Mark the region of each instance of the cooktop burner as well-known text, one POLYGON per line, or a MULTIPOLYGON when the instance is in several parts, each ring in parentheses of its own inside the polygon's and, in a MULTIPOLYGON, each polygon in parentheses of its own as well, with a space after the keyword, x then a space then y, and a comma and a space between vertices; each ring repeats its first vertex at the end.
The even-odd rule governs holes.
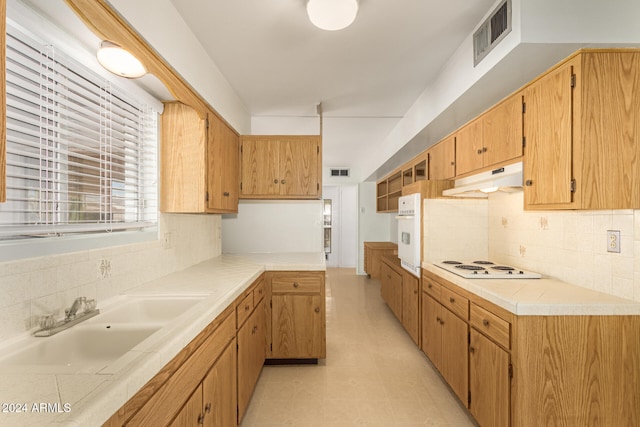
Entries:
POLYGON ((536 279, 542 276, 538 273, 527 271, 514 267, 506 265, 502 265, 489 261, 483 260, 466 262, 454 260, 447 260, 439 263, 435 263, 435 265, 459 276, 466 278, 509 279, 536 279))

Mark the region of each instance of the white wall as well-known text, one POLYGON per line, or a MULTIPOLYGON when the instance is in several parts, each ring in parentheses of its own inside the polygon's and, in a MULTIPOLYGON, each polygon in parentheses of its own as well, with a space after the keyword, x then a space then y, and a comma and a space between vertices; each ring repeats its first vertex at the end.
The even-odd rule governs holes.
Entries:
POLYGON ((161 214, 160 219, 160 234, 170 233, 170 247, 164 247, 160 240, 64 254, 47 256, 0 263, 0 340, 11 338, 37 326, 38 316, 54 313, 60 318, 76 297, 83 296, 96 299, 99 307, 101 301, 154 279, 221 254, 221 243, 219 237, 220 215, 193 215, 161 214), (104 259, 110 266, 104 277, 100 274, 99 265, 104 259))
POLYGON ((310 200, 306 201, 294 200, 290 201, 282 200, 275 201, 261 200, 244 200, 240 201, 237 215, 224 215, 222 221, 222 253, 286 252, 323 252, 323 208, 321 200, 310 200))

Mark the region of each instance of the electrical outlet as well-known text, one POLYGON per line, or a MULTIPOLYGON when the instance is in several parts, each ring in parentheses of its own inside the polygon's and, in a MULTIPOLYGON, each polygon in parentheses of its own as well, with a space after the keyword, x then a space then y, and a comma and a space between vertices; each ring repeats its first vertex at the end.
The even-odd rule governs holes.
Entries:
POLYGON ((620 230, 607 230, 607 252, 617 253, 621 253, 620 243, 621 245, 620 238, 620 230))

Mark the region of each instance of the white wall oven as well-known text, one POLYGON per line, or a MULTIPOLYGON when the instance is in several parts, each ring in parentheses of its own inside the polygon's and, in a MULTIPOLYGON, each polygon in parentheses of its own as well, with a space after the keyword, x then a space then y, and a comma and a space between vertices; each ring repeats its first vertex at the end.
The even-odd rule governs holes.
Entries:
POLYGON ((418 193, 399 197, 398 214, 396 218, 398 221, 398 257, 400 258, 402 267, 417 277, 420 277, 421 251, 421 195, 418 193))

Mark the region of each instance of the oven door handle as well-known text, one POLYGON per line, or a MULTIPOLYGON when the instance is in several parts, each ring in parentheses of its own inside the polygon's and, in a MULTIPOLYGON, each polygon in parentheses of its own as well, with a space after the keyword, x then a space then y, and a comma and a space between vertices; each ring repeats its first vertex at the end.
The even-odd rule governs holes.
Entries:
POLYGON ((399 215, 395 216, 395 219, 400 220, 408 220, 413 219, 416 217, 413 215, 399 215))

